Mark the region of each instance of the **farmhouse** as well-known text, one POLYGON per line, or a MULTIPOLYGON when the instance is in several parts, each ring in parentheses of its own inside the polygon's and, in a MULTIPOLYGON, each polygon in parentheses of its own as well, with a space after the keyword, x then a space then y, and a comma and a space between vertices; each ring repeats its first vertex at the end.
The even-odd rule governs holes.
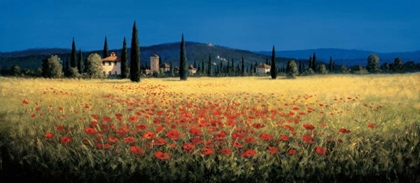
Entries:
POLYGON ((169 72, 170 70, 170 65, 166 64, 168 63, 163 63, 160 67, 161 71, 165 72, 169 72))
POLYGON ((188 71, 189 75, 194 75, 196 72, 196 68, 193 67, 193 65, 191 65, 188 67, 188 71))
POLYGON ((269 72, 270 72, 271 67, 270 65, 259 63, 261 64, 257 66, 256 69, 256 73, 260 73, 265 74, 269 72))
POLYGON ((104 75, 108 77, 109 76, 113 76, 120 75, 121 73, 121 61, 120 57, 116 56, 115 52, 112 52, 110 56, 107 57, 102 59, 102 66, 104 75))

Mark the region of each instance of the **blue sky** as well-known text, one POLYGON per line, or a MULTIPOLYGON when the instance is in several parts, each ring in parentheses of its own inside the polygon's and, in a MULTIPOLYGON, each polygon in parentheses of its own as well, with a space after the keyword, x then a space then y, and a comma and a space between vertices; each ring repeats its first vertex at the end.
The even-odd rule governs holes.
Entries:
POLYGON ((0 0, 0 52, 14 51, 35 48, 71 48, 71 41, 74 36, 77 49, 88 50, 102 50, 105 36, 108 40, 108 45, 110 49, 122 48, 123 36, 130 42, 133 22, 136 21, 139 35, 140 46, 147 46, 164 43, 180 41, 183 32, 187 41, 201 42, 254 51, 270 51, 272 46, 276 45, 276 50, 295 50, 321 48, 359 49, 380 52, 414 51, 420 49, 420 1, 412 0, 289 0, 214 0, 210 1, 200 0, 170 1, 146 0, 123 0, 117 1, 99 0, 0 0))

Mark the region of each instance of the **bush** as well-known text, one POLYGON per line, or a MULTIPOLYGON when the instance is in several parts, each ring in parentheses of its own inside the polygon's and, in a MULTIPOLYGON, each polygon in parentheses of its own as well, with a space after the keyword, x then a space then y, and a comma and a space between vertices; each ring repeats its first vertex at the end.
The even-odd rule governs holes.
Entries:
POLYGON ((53 55, 48 58, 46 58, 43 60, 42 67, 42 73, 43 77, 48 78, 58 78, 63 76, 62 67, 62 66, 60 63, 60 59, 57 55, 53 55))

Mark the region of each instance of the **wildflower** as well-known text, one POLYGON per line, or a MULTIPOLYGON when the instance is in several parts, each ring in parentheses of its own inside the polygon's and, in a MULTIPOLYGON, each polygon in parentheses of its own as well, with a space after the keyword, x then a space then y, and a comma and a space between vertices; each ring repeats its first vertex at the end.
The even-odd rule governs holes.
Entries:
POLYGON ((303 124, 303 127, 308 130, 313 130, 315 127, 313 125, 309 124, 303 124))
POLYGON ((204 155, 209 155, 214 153, 214 150, 210 148, 204 148, 201 150, 204 155))
POLYGON ((187 152, 192 152, 193 151, 195 146, 192 144, 188 143, 184 143, 182 147, 184 151, 185 150, 187 152))
POLYGON ((248 136, 244 139, 246 143, 255 143, 256 141, 254 137, 248 136))
POLYGON ((122 121, 122 119, 123 115, 119 113, 115 114, 115 115, 117 119, 117 120, 122 121))
POLYGON ((31 116, 31 118, 35 118, 36 116, 36 114, 34 112, 31 116))
POLYGON ((203 139, 197 138, 196 139, 195 137, 191 139, 192 144, 197 145, 203 143, 203 139))
POLYGON ((289 149, 288 153, 289 155, 293 155, 297 153, 298 152, 294 149, 289 149))
POLYGON ((131 136, 129 137, 124 138, 124 142, 127 143, 133 143, 135 140, 135 138, 131 136))
POLYGON ((280 135, 280 139, 283 141, 288 141, 288 138, 290 138, 286 135, 280 135))
POLYGON ((373 129, 375 126, 375 124, 368 124, 368 128, 369 128, 373 129))
POLYGON ((96 129, 94 128, 85 127, 85 130, 86 134, 96 134, 96 129))
POLYGON ((92 115, 92 117, 96 120, 98 120, 100 117, 97 115, 92 115))
POLYGON ((154 139, 156 136, 157 135, 153 132, 149 131, 143 134, 143 138, 148 139, 154 139))
POLYGON ((350 130, 342 128, 338 130, 340 131, 339 132, 344 134, 349 133, 350 133, 350 130))
POLYGON ((154 156, 159 159, 162 160, 166 160, 170 158, 170 155, 168 153, 164 153, 160 151, 159 151, 155 153, 154 156))
POLYGON ((153 142, 153 145, 159 146, 160 145, 164 145, 166 142, 167 141, 163 138, 159 138, 153 142))
POLYGON ((232 153, 232 150, 225 148, 221 149, 220 148, 220 152, 225 155, 228 155, 232 153))
POLYGON ((25 101, 24 99, 22 103, 25 104, 29 104, 29 103, 25 98, 25 101))
POLYGON ((215 137, 215 138, 219 140, 223 140, 226 136, 226 132, 225 131, 221 131, 221 132, 213 136, 215 137))
POLYGON ((133 122, 137 122, 138 119, 137 116, 129 116, 129 121, 135 123, 133 122))
POLYGON ((271 154, 274 154, 278 152, 278 148, 272 147, 273 146, 268 146, 268 150, 269 150, 271 154))
POLYGON ((108 142, 111 143, 115 143, 119 142, 119 138, 111 136, 108 137, 108 142))
POLYGON ((253 157, 256 153, 257 152, 251 149, 249 149, 245 151, 241 154, 241 156, 246 157, 253 157))
POLYGON ((56 129, 60 131, 64 130, 64 126, 62 125, 58 125, 57 124, 56 129))
POLYGON ((52 139, 54 136, 54 134, 50 132, 48 132, 45 134, 45 138, 50 139, 52 139))
POLYGON ((327 150, 321 147, 317 147, 316 150, 317 153, 323 155, 325 155, 327 152, 327 150))
POLYGON ((233 147, 237 148, 241 148, 244 146, 239 142, 234 142, 233 147))
POLYGON ((262 133, 260 136, 260 139, 264 141, 268 141, 272 140, 272 136, 271 135, 266 133, 262 133))
POLYGON ((313 143, 313 138, 309 135, 304 135, 303 137, 303 141, 308 143, 313 144, 314 142, 313 143))
POLYGON ((202 131, 198 129, 195 128, 191 128, 189 131, 189 132, 191 135, 200 136, 202 135, 202 131))
POLYGON ((71 142, 71 138, 68 136, 63 136, 60 141, 61 144, 67 144, 71 142))
POLYGON ((170 130, 165 136, 169 138, 170 139, 175 140, 179 138, 180 136, 179 132, 176 130, 170 130))
POLYGON ((144 154, 145 151, 141 148, 137 146, 132 146, 131 145, 130 150, 132 153, 140 155, 140 154, 144 154))

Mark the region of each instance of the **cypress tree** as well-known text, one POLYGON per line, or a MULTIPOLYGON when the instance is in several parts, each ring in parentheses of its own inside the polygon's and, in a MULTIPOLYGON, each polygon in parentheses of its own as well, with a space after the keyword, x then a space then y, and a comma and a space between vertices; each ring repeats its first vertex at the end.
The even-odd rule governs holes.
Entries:
POLYGON ((81 75, 83 73, 82 70, 83 72, 82 67, 83 67, 82 64, 83 64, 82 59, 82 53, 80 49, 79 50, 79 56, 77 66, 78 71, 81 75))
POLYGON ((108 48, 107 37, 105 36, 104 46, 103 51, 103 58, 105 58, 109 56, 108 52, 108 48))
POLYGON ((303 67, 302 69, 302 62, 300 60, 299 65, 299 69, 298 69, 300 74, 301 72, 302 74, 303 69, 302 71, 303 67))
POLYGON ((72 45, 71 58, 70 63, 70 67, 71 67, 75 68, 77 64, 76 65, 77 59, 76 47, 75 42, 73 37, 72 45))
POLYGON ((241 64, 241 74, 244 75, 245 75, 245 67, 244 58, 242 55, 241 64))
POLYGON ((231 64, 231 73, 234 73, 234 59, 232 57, 231 64))
POLYGON ((271 71, 270 69, 271 77, 272 79, 276 79, 277 75, 276 59, 275 58, 275 49, 274 45, 272 51, 271 66, 271 71))
POLYGON ((330 55, 329 67, 329 71, 332 72, 333 70, 333 61, 331 56, 330 55))
POLYGON ((202 60, 202 67, 201 72, 203 76, 205 73, 205 69, 206 71, 204 60, 202 60))
POLYGON ((132 36, 131 46, 130 65, 130 80, 133 82, 140 82, 140 58, 140 50, 138 38, 138 32, 136 27, 136 23, 135 21, 133 25, 132 36))
POLYGON ((316 71, 317 67, 316 69, 317 64, 316 59, 316 55, 314 51, 312 59, 313 60, 312 67, 314 71, 315 73, 316 71))
POLYGON ((226 72, 228 75, 230 72, 230 63, 231 62, 227 61, 226 72))
POLYGON ((223 73, 223 63, 224 62, 220 61, 219 69, 220 73, 223 73))
POLYGON ((126 43, 126 39, 124 36, 123 42, 123 46, 121 56, 121 79, 128 78, 128 63, 127 50, 126 43))
POLYGON ((182 33, 182 40, 180 46, 180 66, 179 70, 180 74, 180 80, 187 80, 188 66, 186 55, 185 44, 184 40, 184 36, 182 33))
POLYGON ((174 69, 172 59, 170 62, 170 69, 171 77, 174 77, 174 69))
POLYGON ((212 76, 212 71, 213 73, 212 68, 212 64, 211 55, 209 55, 208 66, 208 74, 207 72, 208 76, 212 76))
POLYGON ((312 60, 313 60, 312 56, 310 56, 309 63, 309 68, 313 69, 312 68, 312 60))

